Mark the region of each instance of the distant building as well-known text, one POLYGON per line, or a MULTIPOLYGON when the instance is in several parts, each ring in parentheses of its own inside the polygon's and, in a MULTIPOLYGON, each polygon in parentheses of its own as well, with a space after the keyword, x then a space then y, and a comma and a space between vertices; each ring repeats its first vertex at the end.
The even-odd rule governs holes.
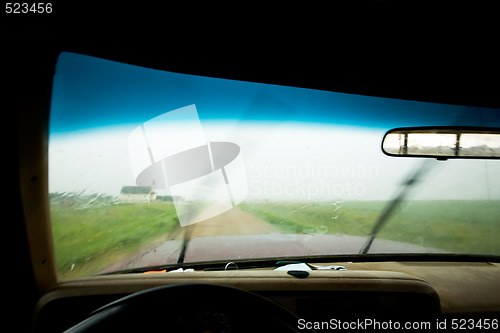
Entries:
POLYGON ((123 186, 120 193, 119 198, 120 202, 128 203, 132 203, 149 202, 156 200, 156 194, 151 187, 143 186, 123 186))

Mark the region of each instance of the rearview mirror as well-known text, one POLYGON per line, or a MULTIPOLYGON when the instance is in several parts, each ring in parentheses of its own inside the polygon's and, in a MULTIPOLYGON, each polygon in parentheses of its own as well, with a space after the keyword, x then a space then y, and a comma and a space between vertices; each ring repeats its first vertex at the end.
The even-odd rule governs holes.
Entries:
POLYGON ((416 157, 430 157, 444 160, 450 158, 475 158, 500 159, 500 129, 496 128, 450 127, 414 127, 412 128, 399 128, 391 130, 385 134, 382 144, 382 149, 385 154, 391 156, 416 157))

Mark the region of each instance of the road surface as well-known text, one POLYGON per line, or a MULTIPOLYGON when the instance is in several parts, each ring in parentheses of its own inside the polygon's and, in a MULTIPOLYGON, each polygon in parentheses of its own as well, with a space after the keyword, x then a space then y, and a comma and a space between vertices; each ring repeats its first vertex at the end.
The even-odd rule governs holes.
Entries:
POLYGON ((263 234, 278 232, 278 229, 267 222, 254 216, 249 213, 244 211, 237 207, 235 207, 224 213, 198 223, 193 224, 185 227, 176 229, 170 236, 169 239, 183 239, 185 234, 188 234, 190 238, 229 235, 263 234))
MULTIPOLYGON (((220 215, 198 223, 177 229, 154 246, 139 251, 134 255, 107 268, 102 273, 145 267, 172 265, 178 262, 186 235, 188 240, 184 258, 184 263, 195 262, 218 261, 228 262, 240 259, 303 257, 331 254, 340 255, 348 255, 357 254, 366 242, 366 237, 334 234, 283 234, 274 226, 236 207, 220 215)), ((375 239, 370 253, 429 253, 444 252, 437 249, 427 248, 417 245, 382 239, 375 239)))
POLYGON ((143 248, 133 255, 107 268, 99 273, 104 273, 138 267, 155 266, 169 264, 176 264, 183 241, 186 236, 190 239, 195 239, 205 237, 237 235, 259 235, 264 234, 277 233, 278 229, 267 222, 256 217, 249 213, 244 211, 237 207, 235 207, 230 210, 204 221, 184 227, 180 227, 176 229, 160 242, 160 244, 149 248, 143 248))

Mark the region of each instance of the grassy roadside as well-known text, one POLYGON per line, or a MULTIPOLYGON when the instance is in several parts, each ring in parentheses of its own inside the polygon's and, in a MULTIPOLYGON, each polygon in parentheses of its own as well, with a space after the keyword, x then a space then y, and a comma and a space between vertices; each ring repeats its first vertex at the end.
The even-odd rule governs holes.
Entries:
MULTIPOLYGON (((496 242, 500 234, 500 203, 496 201, 446 201, 418 201, 406 202, 400 206, 379 234, 377 238, 395 240, 460 253, 489 254, 500 255, 500 245, 496 242)), ((365 236, 369 234, 372 227, 387 203, 376 201, 356 202, 316 203, 292 202, 256 202, 239 204, 239 207, 279 227, 283 232, 294 233, 314 233, 341 234, 365 236)))
POLYGON ((176 212, 172 202, 160 202, 127 204, 98 203, 91 205, 68 205, 52 202, 51 207, 51 216, 56 258, 57 272, 62 279, 67 279, 95 274, 106 267, 130 255, 143 246, 154 241, 178 227, 178 221, 176 212))

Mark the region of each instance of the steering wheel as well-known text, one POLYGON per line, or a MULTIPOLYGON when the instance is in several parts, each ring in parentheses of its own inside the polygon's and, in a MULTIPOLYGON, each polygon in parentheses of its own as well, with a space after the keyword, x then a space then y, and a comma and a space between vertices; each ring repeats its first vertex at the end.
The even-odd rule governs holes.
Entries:
POLYGON ((254 332, 262 331, 285 332, 300 332, 297 328, 298 318, 291 312, 271 301, 253 293, 234 288, 224 286, 207 284, 179 284, 181 285, 164 286, 139 292, 113 302, 93 312, 90 317, 79 323, 66 331, 71 333, 80 332, 121 331, 208 332, 254 332))

